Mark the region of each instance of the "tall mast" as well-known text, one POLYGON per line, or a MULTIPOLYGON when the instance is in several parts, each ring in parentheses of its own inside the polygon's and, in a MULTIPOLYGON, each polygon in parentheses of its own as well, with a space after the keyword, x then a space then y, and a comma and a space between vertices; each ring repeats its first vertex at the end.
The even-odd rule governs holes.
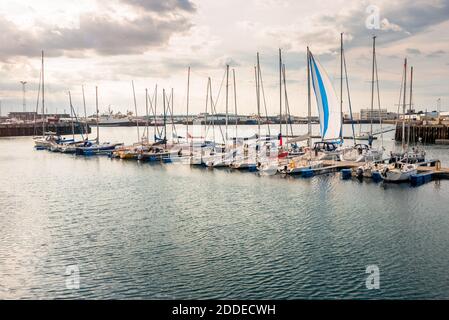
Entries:
POLYGON ((310 54, 309 47, 307 47, 307 80, 308 94, 307 99, 308 97, 308 148, 312 147, 312 140, 311 133, 312 135, 311 118, 311 90, 310 71, 310 54))
POLYGON ((99 113, 98 96, 98 86, 96 86, 96 126, 97 131, 96 144, 99 145, 99 113))
POLYGON ((229 87, 229 65, 227 65, 226 68, 226 116, 225 120, 226 124, 226 134, 225 132, 226 142, 224 143, 227 143, 228 139, 228 105, 229 87))
POLYGON ((381 112, 380 92, 379 87, 378 69, 377 64, 377 56, 375 56, 375 61, 376 77, 377 95, 378 106, 379 112, 379 119, 381 134, 380 132, 381 138, 381 145, 382 149, 384 149, 384 145, 383 124, 381 112))
POLYGON ((374 85, 375 65, 375 44, 376 36, 373 36, 373 48, 372 67, 372 72, 371 91, 371 113, 370 120, 371 118, 370 127, 370 133, 372 136, 373 132, 373 120, 374 100, 374 85))
POLYGON ((340 132, 340 139, 342 142, 343 138, 343 33, 341 33, 341 37, 340 59, 340 110, 341 120, 342 126, 340 132))
POLYGON ((214 148, 215 146, 215 119, 216 115, 215 111, 213 98, 212 87, 211 79, 209 76, 209 88, 210 92, 209 97, 211 106, 212 124, 212 128, 213 136, 214 148))
POLYGON ((238 136, 237 133, 238 125, 237 108, 237 97, 236 84, 235 69, 232 70, 233 74, 233 78, 234 94, 234 103, 235 121, 235 138, 236 140, 238 136))
POLYGON ((404 67, 404 83, 403 102, 403 112, 402 131, 402 149, 404 152, 405 148, 405 125, 406 105, 406 100, 407 74, 407 58, 405 58, 404 67))
POLYGON ((88 130, 87 112, 86 105, 85 94, 84 90, 84 86, 82 85, 83 104, 84 108, 85 122, 86 138, 87 141, 89 139, 88 136, 89 135, 88 130))
POLYGON ((187 109, 187 114, 186 129, 186 133, 187 131, 186 138, 188 142, 189 130, 189 108, 190 90, 190 65, 188 68, 187 91, 187 101, 186 105, 187 109))
POLYGON ((411 122, 412 104, 413 83, 413 71, 414 69, 412 65, 411 69, 410 80, 410 91, 409 110, 409 114, 408 125, 407 144, 409 147, 410 143, 410 138, 411 122))
MULTIPOLYGON (((204 141, 208 140, 207 139, 208 127, 208 112, 209 94, 210 78, 209 76, 207 84, 206 97, 205 115, 204 124, 204 130, 205 134, 204 137, 204 141)), ((212 111, 212 106, 211 109, 212 111)))
POLYGON ((286 68, 284 63, 283 65, 283 80, 284 90, 285 108, 285 112, 286 122, 285 120, 286 128, 286 135, 287 137, 289 132, 288 130, 290 127, 290 133, 293 137, 293 130, 291 120, 291 115, 289 106, 289 102, 288 98, 286 82, 286 68))
POLYGON ((147 144, 149 144, 149 115, 148 98, 149 100, 148 94, 148 90, 146 87, 145 91, 145 95, 146 117, 146 136, 147 144))
POLYGON ((259 72, 260 68, 259 61, 259 53, 257 53, 257 65, 255 69, 256 85, 257 103, 257 107, 258 125, 258 137, 260 140, 260 83, 259 72))
POLYGON ((45 94, 45 90, 44 75, 44 51, 42 51, 42 62, 41 60, 42 66, 42 126, 43 124, 42 131, 42 135, 45 136, 45 97, 44 99, 45 94))
POLYGON ((280 131, 281 136, 282 134, 282 52, 280 48, 279 49, 279 100, 280 103, 279 108, 279 113, 280 131))
POLYGON ((166 108, 165 104, 166 102, 166 98, 165 89, 163 89, 163 115, 164 131, 164 135, 165 149, 167 145, 166 134, 166 108))
POLYGON ((133 93, 134 103, 136 119, 136 124, 138 137, 138 141, 140 141, 140 135, 139 122, 138 118, 137 105, 135 91, 134 83, 132 80, 132 85, 133 93))
POLYGON ((174 120, 174 90, 175 89, 171 88, 171 108, 169 104, 169 107, 171 111, 172 129, 172 138, 174 137, 173 134, 177 135, 176 136, 177 141, 179 144, 179 137, 176 131, 176 128, 174 120))
POLYGON ((158 98, 157 89, 157 83, 155 87, 154 100, 154 139, 156 143, 156 138, 158 130, 157 117, 157 96, 158 98))
POLYGON ((72 134, 73 140, 75 140, 75 136, 74 123, 74 111, 72 103, 71 94, 70 90, 68 93, 69 95, 70 111, 71 118, 71 122, 72 134))

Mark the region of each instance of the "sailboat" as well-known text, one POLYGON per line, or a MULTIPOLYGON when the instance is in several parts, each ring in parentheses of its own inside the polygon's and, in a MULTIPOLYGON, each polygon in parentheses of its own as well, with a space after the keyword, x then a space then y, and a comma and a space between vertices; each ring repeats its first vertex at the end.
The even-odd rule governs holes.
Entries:
MULTIPOLYGON (((75 149, 75 154, 80 155, 88 156, 104 154, 108 155, 112 152, 118 147, 122 146, 124 143, 114 143, 106 142, 100 143, 100 134, 98 122, 99 117, 98 98, 98 87, 96 87, 96 102, 97 136, 95 142, 89 141, 87 138, 81 145, 77 145, 75 149)), ((84 87, 83 89, 83 100, 84 98, 84 87)))
MULTIPOLYGON (((230 157, 227 153, 228 133, 228 112, 229 90, 229 65, 226 66, 226 106, 225 129, 225 137, 221 131, 221 124, 219 127, 223 140, 223 144, 215 144, 215 130, 213 130, 215 148, 212 151, 209 158, 205 162, 206 167, 215 167, 213 168, 223 167, 227 166, 227 161, 228 163, 230 157)), ((210 85, 210 92, 212 116, 212 124, 214 128, 215 117, 216 113, 216 107, 214 102, 212 98, 212 90, 210 85)))
POLYGON ((307 47, 307 72, 308 94, 308 115, 309 121, 307 138, 309 147, 305 149, 305 154, 295 157, 290 158, 280 167, 279 172, 286 174, 300 174, 306 170, 316 169, 323 166, 323 160, 338 160, 340 153, 339 144, 342 143, 342 118, 338 101, 335 91, 327 74, 319 62, 307 47), (316 99, 320 121, 320 125, 321 141, 317 142, 311 148, 311 128, 310 124, 311 114, 311 87, 313 87, 316 99))
POLYGON ((66 140, 59 143, 52 143, 51 148, 50 146, 50 151, 64 153, 68 154, 72 154, 76 153, 76 148, 84 145, 88 141, 87 134, 85 140, 84 135, 85 134, 84 130, 85 128, 87 133, 87 127, 81 125, 82 130, 81 131, 81 141, 75 139, 75 128, 74 126, 75 122, 81 124, 78 118, 72 103, 71 93, 69 90, 68 94, 69 100, 70 113, 72 132, 72 139, 68 141, 66 140))
MULTIPOLYGON (((416 165, 418 154, 414 157, 415 149, 412 154, 409 151, 410 138, 410 134, 408 135, 407 144, 407 150, 405 144, 405 138, 404 133, 402 139, 402 144, 403 158, 388 165, 381 171, 381 175, 384 181, 391 182, 401 182, 410 180, 411 176, 417 174, 417 163, 416 165)), ((404 117, 403 122, 403 134, 405 131, 406 97, 407 77, 407 59, 405 59, 404 68, 404 84, 403 107, 403 113, 404 117)), ((412 105, 413 79, 413 67, 411 67, 410 94, 410 110, 412 105)))
POLYGON ((41 62, 41 73, 39 90, 38 95, 38 100, 37 105, 39 102, 39 95, 41 91, 42 93, 42 136, 37 136, 33 138, 36 150, 49 150, 53 144, 59 144, 59 143, 71 141, 70 139, 66 139, 57 134, 56 132, 46 131, 45 103, 45 98, 44 63, 44 51, 42 51, 41 62))
MULTIPOLYGON (((255 75, 256 92, 257 112, 257 124, 258 128, 256 136, 235 140, 236 146, 238 141, 239 145, 235 150, 235 155, 233 155, 233 159, 229 166, 233 169, 242 170, 248 170, 252 171, 257 170, 262 171, 266 166, 265 161, 267 160, 262 157, 267 151, 267 145, 273 139, 270 136, 270 128, 268 123, 268 136, 261 136, 261 113, 260 109, 261 105, 261 93, 263 94, 262 74, 260 64, 260 57, 258 52, 256 58, 256 66, 254 67, 255 75)), ((265 107, 266 112, 266 104, 265 107)))
MULTIPOLYGON (((160 137, 155 136, 155 142, 150 144, 149 142, 145 144, 135 144, 134 151, 128 151, 134 153, 137 159, 137 160, 147 162, 163 161, 164 162, 172 162, 172 159, 177 156, 181 156, 182 152, 181 148, 176 148, 177 144, 173 142, 168 144, 167 137, 167 122, 166 120, 167 112, 171 112, 172 121, 173 123, 173 114, 170 110, 170 104, 173 103, 173 89, 169 99, 167 97, 165 89, 163 89, 163 131, 160 137)), ((172 123, 173 129, 175 125, 172 123)))
MULTIPOLYGON (((342 161, 365 162, 376 162, 382 160, 383 154, 383 135, 382 120, 380 110, 380 102, 379 83, 377 69, 376 46, 376 36, 373 37, 372 64, 372 70, 371 93, 371 115, 375 114, 374 113, 374 94, 375 88, 374 84, 377 83, 377 99, 379 111, 379 120, 381 125, 381 129, 382 147, 376 149, 371 147, 371 145, 356 143, 358 137, 354 136, 354 141, 355 145, 351 148, 346 148, 342 149, 342 152, 340 157, 342 161)), ((370 132, 366 134, 371 140, 373 137, 373 117, 371 117, 371 121, 370 132)), ((344 57, 343 45, 341 50, 343 59, 344 57)), ((365 169, 365 166, 361 167, 365 169)))
POLYGON ((321 141, 314 144, 313 150, 317 159, 320 160, 329 160, 338 159, 340 154, 339 146, 342 142, 342 116, 338 99, 330 79, 325 70, 316 58, 315 58, 310 50, 308 50, 308 60, 310 71, 311 82, 314 90, 319 114, 320 124, 321 141))

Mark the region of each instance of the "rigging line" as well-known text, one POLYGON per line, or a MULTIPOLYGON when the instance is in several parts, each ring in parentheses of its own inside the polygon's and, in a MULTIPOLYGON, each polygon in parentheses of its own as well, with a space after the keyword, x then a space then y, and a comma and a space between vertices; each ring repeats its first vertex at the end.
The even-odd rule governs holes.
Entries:
MULTIPOLYGON (((271 136, 271 134, 267 110, 265 94, 264 89, 262 74, 261 69, 259 64, 259 68, 260 86, 262 90, 262 94, 264 105, 265 112, 266 118, 268 125, 268 135, 271 136)), ((281 122, 281 119, 280 120, 281 122)))
POLYGON ((293 131, 291 117, 289 105, 287 90, 286 72, 285 64, 283 64, 283 80, 285 96, 285 101, 286 111, 288 116, 289 117, 285 120, 289 122, 287 122, 287 128, 286 133, 288 137, 288 127, 289 129, 288 123, 290 126, 290 132, 293 137, 293 131))
POLYGON ((167 108, 170 116, 171 122, 172 120, 171 126, 172 124, 172 139, 174 133, 177 137, 177 134, 176 129, 174 124, 173 109, 172 111, 173 105, 173 101, 174 99, 173 94, 173 90, 172 88, 171 93, 167 101, 167 108))
POLYGON ((158 98, 157 91, 158 86, 156 83, 154 93, 153 92, 154 103, 154 110, 153 114, 154 122, 154 128, 153 132, 155 141, 156 143, 156 136, 159 135, 159 137, 162 137, 162 132, 159 128, 159 126, 157 122, 157 96, 158 98))
MULTIPOLYGON (((226 75, 226 70, 225 70, 217 96, 214 103, 214 99, 212 97, 212 88, 210 83, 210 88, 211 108, 211 112, 216 114, 216 105, 219 99, 224 82, 226 75)), ((223 131, 220 124, 219 125, 220 132, 221 134, 224 142, 224 136, 223 131)), ((215 128, 215 124, 214 122, 214 126, 215 128)), ((213 113, 212 115, 214 116, 213 113)))
POLYGON ((42 75, 42 71, 41 69, 40 73, 38 89, 38 92, 36 106, 36 113, 34 115, 34 126, 33 130, 34 132, 34 136, 36 136, 36 131, 37 133, 36 126, 36 116, 38 112, 40 96, 41 86, 42 75))
POLYGON ((400 89, 399 101, 397 105, 398 106, 397 111, 397 118, 395 124, 396 127, 398 125, 400 110, 401 103, 403 90, 404 76, 404 72, 402 72, 401 84, 400 89))
MULTIPOLYGON (((71 114, 73 111, 73 115, 77 123, 79 124, 78 118, 74 108, 72 104, 71 94, 69 90, 69 99, 71 111, 71 114)), ((74 131, 73 118, 72 120, 72 131, 74 137, 74 131)), ((82 130, 81 129, 80 134, 81 135, 83 142, 84 140, 84 138, 82 130)))
POLYGON ((375 56, 375 74, 376 80, 377 94, 378 106, 379 112, 379 116, 381 135, 381 143, 382 148, 384 148, 383 141, 384 143, 383 130, 383 123, 381 113, 380 93, 379 86, 378 70, 377 61, 377 56, 375 56))
POLYGON ((204 123, 205 129, 205 133, 204 137, 205 141, 207 140, 207 136, 209 129, 209 127, 207 121, 208 106, 209 100, 209 88, 211 81, 210 76, 208 79, 206 93, 206 103, 205 114, 204 123))
MULTIPOLYGON (((213 110, 216 116, 217 113, 216 110, 216 102, 214 102, 212 96, 212 92, 211 94, 211 105, 213 106, 213 110)), ((221 124, 218 124, 219 129, 224 143, 225 143, 225 140, 221 124)), ((215 137, 215 134, 214 135, 215 137)))
POLYGON ((349 108, 351 116, 351 123, 353 135, 354 145, 356 144, 355 133, 355 129, 352 112, 352 106, 350 94, 349 82, 349 78, 347 72, 346 59, 345 55, 345 51, 343 51, 343 62, 345 73, 345 80, 347 89, 348 101, 349 108))

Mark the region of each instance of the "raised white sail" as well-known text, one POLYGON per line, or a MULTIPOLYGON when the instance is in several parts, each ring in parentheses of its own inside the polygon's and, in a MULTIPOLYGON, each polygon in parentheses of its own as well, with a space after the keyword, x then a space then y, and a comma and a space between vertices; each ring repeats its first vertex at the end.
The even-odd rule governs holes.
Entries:
POLYGON ((331 82, 325 70, 313 55, 309 51, 309 58, 311 77, 312 83, 316 98, 320 120, 320 127, 322 140, 336 141, 341 139, 342 119, 340 108, 340 104, 331 82))

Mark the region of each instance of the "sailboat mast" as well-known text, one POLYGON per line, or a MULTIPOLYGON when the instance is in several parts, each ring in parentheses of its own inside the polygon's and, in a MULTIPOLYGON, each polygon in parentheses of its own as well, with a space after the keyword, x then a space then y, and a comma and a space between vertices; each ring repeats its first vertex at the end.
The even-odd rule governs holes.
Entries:
POLYGON ((187 113, 186 130, 187 134, 186 135, 186 139, 188 142, 189 132, 189 109, 190 91, 190 65, 188 68, 187 89, 187 100, 186 105, 187 113))
POLYGON ((376 78, 377 96, 378 105, 379 115, 379 119, 381 134, 380 132, 381 138, 381 146, 383 150, 384 148, 384 137, 383 124, 381 112, 380 92, 379 87, 378 68, 377 63, 377 56, 375 56, 375 60, 376 78))
POLYGON ((99 113, 98 96, 98 86, 96 86, 96 121, 97 133, 96 144, 99 145, 99 113))
POLYGON ((279 108, 279 113, 280 131, 280 135, 282 135, 282 52, 280 48, 279 50, 279 100, 280 103, 279 108))
POLYGON ((85 97, 84 86, 82 86, 83 103, 84 108, 85 122, 86 138, 86 140, 90 139, 88 138, 89 132, 88 134, 89 129, 88 128, 87 113, 85 97))
MULTIPOLYGON (((257 119, 258 127, 258 136, 260 139, 260 100, 259 83, 259 79, 258 66, 258 62, 257 65, 255 68, 255 73, 256 89, 256 93, 257 109, 257 113, 258 121, 257 119)), ((257 57, 258 59, 258 55, 257 53, 257 57)))
POLYGON ((375 46, 376 36, 373 36, 373 48, 372 67, 372 72, 371 91, 371 113, 370 120, 371 118, 370 127, 370 133, 372 136, 373 132, 373 121, 374 101, 374 85, 375 65, 375 46))
POLYGON ((206 91, 206 101, 205 106, 204 123, 204 141, 208 140, 207 139, 208 127, 208 108, 209 98, 209 94, 210 78, 208 78, 207 86, 206 91))
POLYGON ((224 143, 227 143, 228 139, 228 111, 229 104, 228 106, 229 86, 229 65, 227 65, 226 68, 226 116, 225 120, 226 124, 226 134, 225 132, 226 142, 224 143))
POLYGON ((68 94, 69 96, 70 110, 71 120, 72 136, 73 140, 75 140, 75 136, 74 123, 74 112, 72 102, 71 96, 71 92, 69 90, 68 94))
POLYGON ((45 120, 46 122, 45 115, 45 91, 44 72, 44 51, 42 51, 42 62, 41 60, 42 68, 42 127, 42 132, 43 138, 45 135, 45 120))
POLYGON ((171 88, 171 99, 170 97, 171 103, 171 108, 169 104, 169 107, 171 111, 172 129, 172 138, 174 133, 176 135, 176 139, 179 144, 179 137, 176 131, 176 128, 174 118, 174 90, 175 89, 171 88))
POLYGON ((146 117, 146 136, 147 144, 149 144, 149 115, 148 98, 149 100, 148 94, 148 90, 146 87, 145 91, 145 95, 146 117))
POLYGON ((140 135, 139 122, 138 118, 137 105, 135 92, 134 81, 132 81, 133 96, 134 102, 135 111, 136 119, 136 124, 138 137, 138 141, 140 141, 140 135))
POLYGON ((404 67, 404 83, 403 102, 403 112, 402 131, 402 151, 406 150, 405 149, 405 125, 406 105, 406 101, 407 75, 407 58, 405 58, 404 67))
POLYGON ((164 132, 164 136, 165 148, 167 147, 166 132, 166 102, 166 98, 165 89, 163 89, 163 116, 164 132))
POLYGON ((309 47, 307 47, 307 80, 308 94, 307 98, 308 104, 308 147, 311 148, 312 146, 312 139, 311 134, 312 136, 311 117, 311 91, 310 72, 310 54, 309 47))
MULTIPOLYGON (((288 136, 288 125, 290 117, 289 107, 288 102, 287 90, 286 83, 286 77, 285 64, 283 64, 282 69, 282 74, 284 91, 285 109, 285 129, 286 127, 285 135, 288 136)), ((293 132, 290 133, 293 135, 293 132)))
POLYGON ((345 52, 343 49, 343 63, 345 79, 346 86, 347 92, 348 103, 350 116, 351 122, 352 133, 354 146, 357 144, 355 132, 355 129, 353 116, 351 98, 350 93, 349 80, 346 63, 345 52))
POLYGON ((340 111, 342 127, 340 131, 340 139, 342 142, 343 138, 343 33, 341 33, 341 37, 340 41, 341 45, 340 52, 340 111))
POLYGON ((236 84, 235 69, 232 70, 233 74, 233 78, 234 94, 234 104, 235 122, 235 139, 237 139, 238 135, 237 136, 238 125, 237 108, 237 97, 236 84))
POLYGON ((212 131, 213 135, 214 149, 215 147, 215 119, 216 115, 215 111, 213 98, 212 87, 211 79, 209 76, 209 89, 210 91, 209 96, 211 108, 212 121, 212 131))
POLYGON ((159 130, 158 124, 157 121, 157 99, 158 95, 157 90, 157 83, 155 87, 154 100, 154 139, 156 143, 156 139, 157 133, 159 130))
POLYGON ((410 140, 411 122, 412 104, 413 83, 413 72, 414 68, 415 67, 411 66, 410 83, 410 91, 409 110, 408 126, 407 143, 408 147, 410 144, 410 140))

